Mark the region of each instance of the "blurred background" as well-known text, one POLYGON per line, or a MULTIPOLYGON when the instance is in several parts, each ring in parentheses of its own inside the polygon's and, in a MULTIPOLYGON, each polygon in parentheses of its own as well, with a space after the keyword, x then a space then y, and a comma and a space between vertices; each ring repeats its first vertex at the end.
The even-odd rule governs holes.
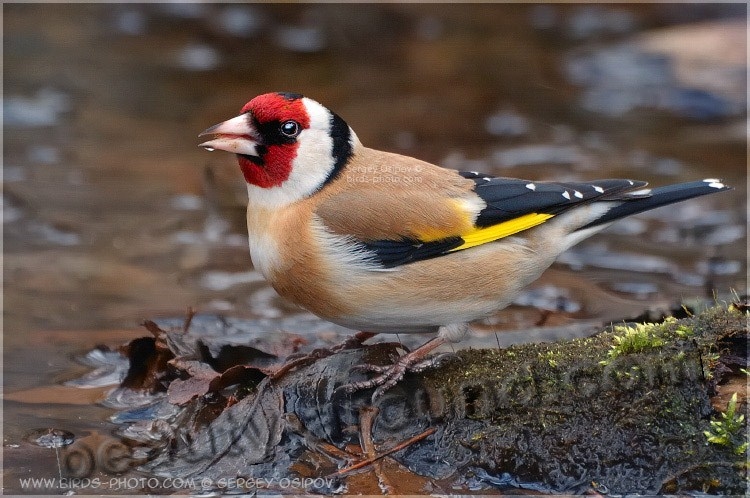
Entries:
POLYGON ((71 360, 100 343, 116 345, 136 333, 142 319, 181 315, 189 305, 201 312, 265 319, 310 319, 304 311, 282 301, 251 267, 244 227, 245 188, 233 156, 198 149, 198 132, 235 114, 252 96, 271 91, 294 91, 316 99, 343 117, 367 146, 414 156, 448 167, 537 180, 586 180, 611 177, 641 178, 657 185, 717 176, 736 189, 627 219, 570 251, 513 305, 475 328, 490 330, 521 330, 542 324, 574 324, 579 320, 617 320, 699 299, 727 299, 746 290, 747 48, 745 4, 513 5, 166 4, 4 4, 3 217, 5 447, 17 449, 30 429, 59 426, 78 432, 107 429, 108 408, 96 405, 96 396, 51 389, 85 370, 71 360))

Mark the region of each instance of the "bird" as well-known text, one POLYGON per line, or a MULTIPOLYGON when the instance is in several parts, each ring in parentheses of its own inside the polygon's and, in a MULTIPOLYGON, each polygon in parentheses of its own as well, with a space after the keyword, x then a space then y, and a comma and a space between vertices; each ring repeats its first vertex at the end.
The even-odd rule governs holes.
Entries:
POLYGON ((408 371, 424 367, 430 353, 444 343, 461 341, 471 323, 507 306, 566 250, 624 217, 684 200, 730 189, 719 179, 713 178, 647 189, 647 182, 627 179, 606 179, 576 182, 538 181, 491 176, 479 172, 448 169, 412 157, 365 147, 344 119, 318 102, 298 93, 278 92, 256 96, 241 108, 239 115, 206 129, 198 136, 209 138, 199 145, 209 151, 220 150, 234 153, 248 191, 247 224, 251 261, 280 296, 329 321, 360 332, 366 338, 378 333, 435 333, 425 344, 400 356, 391 366, 365 366, 375 377, 349 385, 350 391, 375 387, 373 400, 398 383, 408 371))

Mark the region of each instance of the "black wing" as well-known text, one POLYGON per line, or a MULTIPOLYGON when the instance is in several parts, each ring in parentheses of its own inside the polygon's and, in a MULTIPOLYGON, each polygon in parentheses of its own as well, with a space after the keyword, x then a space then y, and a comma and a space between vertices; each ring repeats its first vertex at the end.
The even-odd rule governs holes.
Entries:
POLYGON ((542 213, 556 215, 580 204, 598 200, 613 200, 634 199, 640 197, 633 195, 632 191, 646 186, 647 182, 622 179, 607 179, 588 182, 540 182, 509 178, 484 176, 476 172, 458 172, 464 177, 476 181, 474 190, 488 206, 480 212, 476 222, 477 227, 488 227, 530 213, 542 213), (627 196, 621 195, 630 192, 627 196))
MULTIPOLYGON (((720 180, 711 179, 644 190, 647 182, 624 179, 605 179, 588 182, 547 182, 487 176, 476 172, 458 172, 465 178, 475 180, 474 192, 487 204, 475 221, 476 230, 499 228, 500 224, 518 219, 524 215, 539 214, 549 215, 548 219, 577 206, 593 202, 606 201, 621 201, 601 216, 578 228, 583 229, 611 222, 620 218, 679 201, 728 189, 720 180)), ((458 235, 435 241, 423 241, 412 239, 363 242, 364 248, 372 255, 373 259, 385 268, 391 268, 417 261, 439 256, 464 249, 464 244, 470 248, 476 245, 466 244, 463 236, 458 235)), ((501 235, 495 238, 488 238, 486 242, 497 240, 507 235, 501 235)), ((522 229, 532 228, 536 223, 522 229)))

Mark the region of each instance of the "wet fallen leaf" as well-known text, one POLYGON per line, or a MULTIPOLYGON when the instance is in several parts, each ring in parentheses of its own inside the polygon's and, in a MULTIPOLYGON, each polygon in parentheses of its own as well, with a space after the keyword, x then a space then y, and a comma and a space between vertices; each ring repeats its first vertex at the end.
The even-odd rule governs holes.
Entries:
POLYGON ((171 382, 167 391, 170 403, 178 405, 186 404, 196 397, 203 396, 210 393, 216 393, 234 384, 255 385, 269 374, 253 366, 237 365, 229 368, 221 374, 206 364, 198 361, 190 361, 172 360, 169 364, 179 371, 180 377, 171 382))
POLYGON ((285 454, 285 450, 279 446, 284 426, 282 417, 284 401, 283 393, 266 380, 260 382, 255 396, 248 396, 224 410, 206 427, 197 427, 193 424, 189 427, 177 427, 170 445, 170 451, 157 454, 144 468, 162 475, 181 476, 191 476, 199 473, 204 476, 219 476, 234 475, 237 469, 247 469, 256 464, 271 460, 271 456, 280 457, 274 453, 285 454))
POLYGON ((218 391, 235 384, 247 385, 259 383, 264 377, 268 376, 268 372, 261 369, 250 366, 240 365, 236 365, 223 372, 220 376, 215 378, 210 382, 209 387, 210 391, 218 391))
POLYGON ((210 385, 213 380, 219 377, 218 373, 206 364, 196 361, 185 361, 173 360, 169 363, 180 372, 180 377, 171 382, 167 390, 168 398, 171 404, 182 405, 186 404, 196 397, 201 396, 210 391, 210 385))
POLYGON ((168 362, 174 358, 174 354, 164 346, 158 343, 156 339, 148 337, 142 337, 131 341, 121 348, 121 352, 130 360, 130 367, 120 386, 135 389, 147 389, 154 392, 167 390, 163 382, 168 362))
POLYGON ((233 367, 251 365, 257 367, 267 367, 281 362, 278 356, 266 352, 258 348, 244 345, 229 345, 225 344, 218 348, 214 348, 214 353, 211 347, 199 339, 197 345, 201 360, 206 362, 218 372, 223 372, 233 367))

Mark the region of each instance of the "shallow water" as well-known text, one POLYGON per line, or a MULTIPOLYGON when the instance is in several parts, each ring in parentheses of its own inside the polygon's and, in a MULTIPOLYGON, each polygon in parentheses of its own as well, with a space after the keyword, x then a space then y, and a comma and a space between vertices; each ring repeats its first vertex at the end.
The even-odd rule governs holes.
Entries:
POLYGON ((564 254, 553 268, 511 307, 475 327, 477 336, 492 330, 523 331, 540 323, 576 327, 576 323, 620 319, 716 295, 721 299, 746 290, 746 120, 745 111, 746 37, 744 11, 740 6, 643 5, 636 7, 529 5, 425 6, 127 4, 119 5, 4 5, 4 156, 3 160, 5 491, 20 492, 19 476, 56 477, 58 453, 29 439, 39 428, 69 431, 79 438, 111 433, 113 408, 100 405, 107 387, 82 389, 64 383, 93 369, 75 362, 99 344, 116 346, 145 332, 137 326, 144 318, 179 316, 190 306, 202 312, 307 324, 310 315, 278 298, 251 267, 244 234, 244 187, 231 156, 198 149, 197 133, 234 114, 246 100, 265 91, 295 90, 319 100, 344 117, 366 145, 412 155, 451 167, 533 179, 575 180, 624 176, 647 180, 654 185, 718 176, 737 190, 644 214, 622 222, 564 254))

